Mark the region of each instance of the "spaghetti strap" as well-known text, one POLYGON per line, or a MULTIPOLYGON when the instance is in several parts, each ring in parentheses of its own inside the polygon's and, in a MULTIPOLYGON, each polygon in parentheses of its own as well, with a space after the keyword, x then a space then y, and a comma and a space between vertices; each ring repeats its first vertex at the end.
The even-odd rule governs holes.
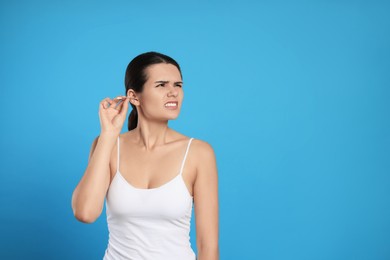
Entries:
POLYGON ((190 139, 187 146, 186 150, 181 166, 180 170, 179 175, 182 175, 182 170, 183 170, 186 159, 189 149, 191 143, 193 139, 194 138, 190 138, 190 139))
POLYGON ((119 144, 119 137, 118 135, 117 142, 117 173, 119 170, 119 154, 120 156, 119 149, 120 149, 119 144))

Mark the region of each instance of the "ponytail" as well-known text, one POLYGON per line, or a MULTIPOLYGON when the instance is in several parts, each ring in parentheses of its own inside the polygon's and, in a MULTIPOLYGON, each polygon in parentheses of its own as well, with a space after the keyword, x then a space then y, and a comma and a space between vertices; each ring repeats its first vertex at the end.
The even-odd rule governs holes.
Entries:
POLYGON ((137 126, 138 120, 138 116, 137 111, 135 107, 134 106, 128 118, 128 129, 129 131, 136 128, 137 126))

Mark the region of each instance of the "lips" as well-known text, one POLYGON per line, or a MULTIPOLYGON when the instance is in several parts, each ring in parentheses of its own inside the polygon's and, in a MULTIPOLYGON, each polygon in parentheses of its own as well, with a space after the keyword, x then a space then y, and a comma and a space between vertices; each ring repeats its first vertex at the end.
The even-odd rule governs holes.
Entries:
POLYGON ((165 102, 164 106, 169 109, 176 109, 178 106, 178 102, 176 101, 170 101, 166 103, 165 102))

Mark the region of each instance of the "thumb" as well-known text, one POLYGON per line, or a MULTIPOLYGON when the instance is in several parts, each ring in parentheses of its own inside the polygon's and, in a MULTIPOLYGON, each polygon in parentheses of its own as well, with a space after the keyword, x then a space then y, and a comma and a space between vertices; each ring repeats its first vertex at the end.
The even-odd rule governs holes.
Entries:
POLYGON ((129 97, 126 97, 124 101, 122 102, 124 102, 121 110, 120 113, 121 116, 126 116, 128 110, 129 102, 129 97))

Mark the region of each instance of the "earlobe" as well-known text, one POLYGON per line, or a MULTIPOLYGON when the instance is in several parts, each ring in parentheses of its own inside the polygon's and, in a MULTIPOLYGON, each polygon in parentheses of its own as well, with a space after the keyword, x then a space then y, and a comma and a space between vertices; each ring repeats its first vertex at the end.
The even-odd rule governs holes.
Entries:
POLYGON ((135 96, 130 96, 129 102, 134 105, 137 105, 138 101, 138 98, 134 97, 135 96))
POLYGON ((133 92, 135 91, 129 91, 128 93, 129 101, 131 104, 136 105, 135 102, 138 102, 138 99, 135 93, 133 92))

